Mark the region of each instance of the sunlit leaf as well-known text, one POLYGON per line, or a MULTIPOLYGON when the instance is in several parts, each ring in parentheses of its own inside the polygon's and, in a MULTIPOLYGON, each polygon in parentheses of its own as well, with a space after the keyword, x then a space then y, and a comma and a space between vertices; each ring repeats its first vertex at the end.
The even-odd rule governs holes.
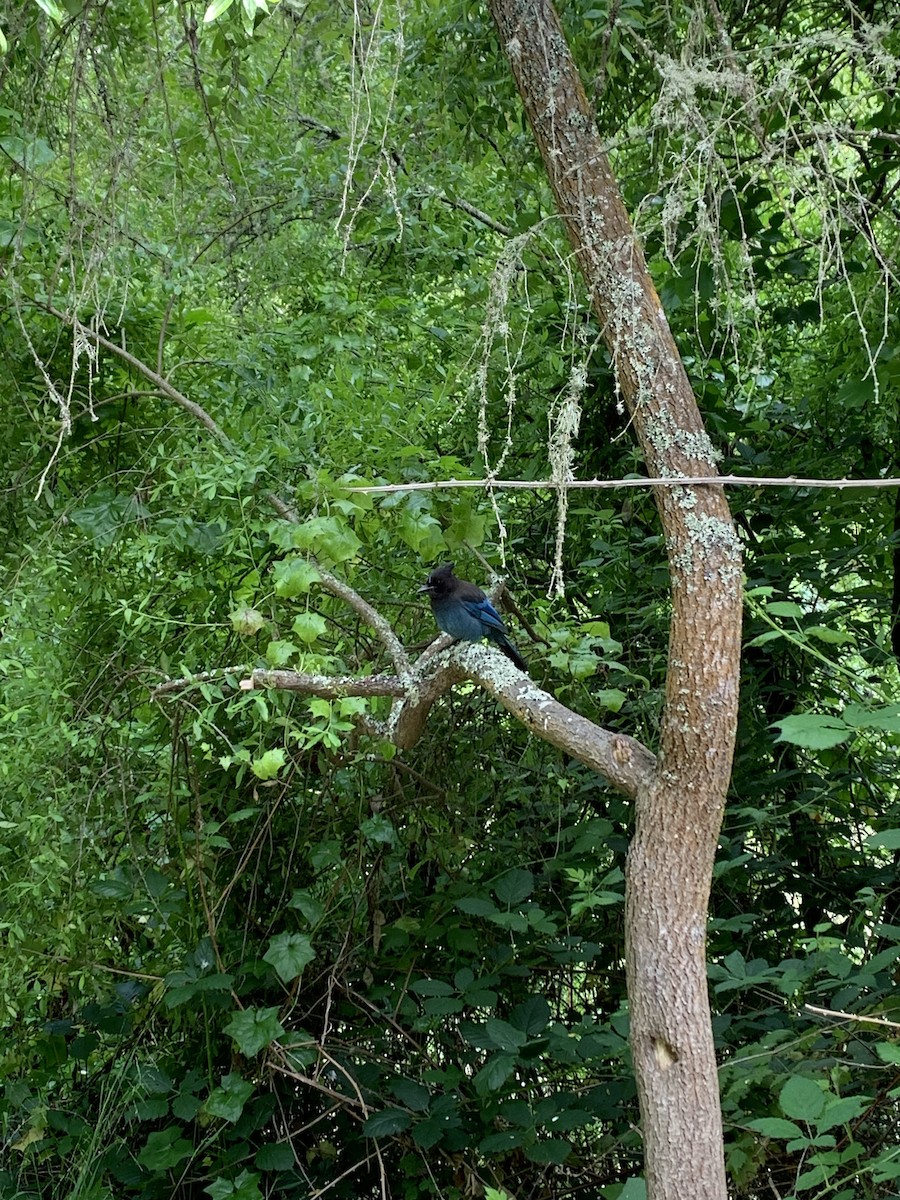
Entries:
POLYGON ((772 723, 780 732, 777 741, 784 741, 809 749, 826 749, 839 745, 851 736, 852 730, 839 718, 810 713, 794 715, 772 723))
POLYGON ((215 20, 226 12, 233 4, 234 0, 212 0, 204 14, 204 22, 209 23, 215 20))
POLYGON ((251 767, 254 774, 261 780, 266 780, 275 778, 286 763, 286 753, 283 748, 272 748, 259 757, 252 760, 251 767))

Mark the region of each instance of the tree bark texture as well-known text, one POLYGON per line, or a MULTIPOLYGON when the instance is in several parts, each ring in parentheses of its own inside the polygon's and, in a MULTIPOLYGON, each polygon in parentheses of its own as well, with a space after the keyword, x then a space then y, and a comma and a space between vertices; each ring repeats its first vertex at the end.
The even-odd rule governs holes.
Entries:
MULTIPOLYGON (((730 774, 737 718, 741 614, 741 554, 722 486, 706 485, 655 489, 667 549, 673 605, 664 709, 656 768, 637 794, 635 832, 628 858, 626 904, 626 952, 632 1042, 645 1146, 646 1179, 650 1200, 724 1200, 726 1190, 718 1084, 706 980, 705 931, 713 862, 730 774)), ((583 274, 651 476, 715 476, 715 458, 696 401, 609 164, 582 84, 551 0, 490 0, 490 7, 550 181, 559 212, 583 274)))

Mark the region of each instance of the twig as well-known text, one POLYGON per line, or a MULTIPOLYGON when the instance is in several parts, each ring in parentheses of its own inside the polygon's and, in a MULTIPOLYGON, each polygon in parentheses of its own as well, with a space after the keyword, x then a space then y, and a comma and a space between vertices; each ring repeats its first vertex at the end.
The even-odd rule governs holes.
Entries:
POLYGON ((431 193, 440 201, 446 205, 464 212, 477 220, 492 230, 506 237, 512 237, 515 233, 510 227, 496 220, 467 201, 457 197, 452 197, 443 192, 436 191, 431 193))
POLYGON ((384 617, 358 593, 347 584, 317 564, 319 581, 324 588, 349 605, 376 634, 390 655, 394 668, 401 680, 409 679, 411 668, 407 653, 388 620, 384 617))
POLYGON ((881 1017, 874 1017, 842 1011, 833 1010, 816 1006, 805 1004, 803 1010, 819 1015, 832 1017, 840 1019, 872 1024, 896 1029, 900 1029, 900 1023, 881 1017))
POLYGON ((170 384, 162 375, 125 349, 105 337, 97 330, 83 324, 77 317, 69 315, 48 304, 38 304, 46 311, 62 322, 81 332, 87 340, 93 341, 129 364, 140 374, 153 383, 158 390, 206 427, 225 448, 233 449, 233 443, 226 433, 205 410, 170 384))
POLYGON ((226 676, 231 675, 239 679, 244 676, 248 668, 246 663, 236 666, 224 667, 167 681, 157 686, 151 693, 151 699, 157 699, 161 696, 183 691, 190 687, 209 682, 227 685, 226 676))
POLYGON ((280 669, 254 669, 250 676, 241 680, 239 687, 244 691, 268 687, 284 690, 296 691, 329 699, 337 699, 350 696, 367 697, 387 696, 400 697, 407 693, 410 684, 395 676, 378 675, 364 676, 326 676, 306 674, 280 669))
MULTIPOLYGON (((730 475, 711 476, 637 477, 611 479, 567 480, 564 485, 566 489, 603 489, 713 485, 738 486, 812 488, 885 488, 900 487, 900 478, 894 477, 869 479, 780 477, 761 477, 730 475)), ((491 478, 474 480, 447 480, 398 484, 350 486, 348 490, 369 494, 472 488, 555 490, 561 485, 555 480, 503 480, 491 478)))

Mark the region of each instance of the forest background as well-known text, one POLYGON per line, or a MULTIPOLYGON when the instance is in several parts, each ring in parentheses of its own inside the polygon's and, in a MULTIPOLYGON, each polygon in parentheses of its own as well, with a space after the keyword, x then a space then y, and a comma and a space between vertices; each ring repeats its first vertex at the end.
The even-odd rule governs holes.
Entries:
MULTIPOLYGON (((534 679, 583 716, 654 746, 666 671, 670 579, 651 489, 449 488, 367 493, 361 487, 481 479, 621 479, 646 470, 488 11, 479 4, 322 4, 54 3, 7 4, 0 17, 0 351, 2 355, 0 608, 0 1073, 0 1192, 19 1197, 498 1196, 641 1198, 645 1185, 624 976, 623 886, 632 804, 470 687, 443 698, 410 750, 359 732, 386 701, 236 687, 253 667, 360 676, 383 668, 384 647, 356 610, 320 588, 309 553, 383 613, 407 647, 425 647, 435 626, 416 589, 439 560, 487 586, 485 560, 505 576, 517 610, 506 615, 534 679), (167 679, 216 672, 186 688, 154 692, 167 679), (281 520, 270 495, 288 497, 300 520, 281 520)), ((900 37, 890 3, 563 3, 559 13, 724 474, 878 480, 900 475, 900 333, 895 300, 900 168, 900 37)), ((709 973, 731 1195, 875 1200, 897 1196, 900 1053, 890 1023, 900 935, 900 825, 895 766, 900 717, 900 504, 896 488, 730 487, 746 570, 742 700, 733 778, 718 851, 709 922, 709 973)))

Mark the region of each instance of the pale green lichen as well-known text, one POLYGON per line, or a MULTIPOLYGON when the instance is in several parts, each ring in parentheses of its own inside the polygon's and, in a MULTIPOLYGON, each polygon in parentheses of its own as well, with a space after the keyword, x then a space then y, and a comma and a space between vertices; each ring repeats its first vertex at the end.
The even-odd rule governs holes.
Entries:
POLYGON ((724 587, 730 588, 740 576, 741 565, 740 546, 731 522, 718 516, 688 512, 684 520, 688 535, 683 543, 679 542, 670 557, 676 573, 672 584, 677 587, 686 584, 690 592, 696 591, 697 587, 692 578, 697 570, 709 563, 709 570, 715 570, 724 587))

